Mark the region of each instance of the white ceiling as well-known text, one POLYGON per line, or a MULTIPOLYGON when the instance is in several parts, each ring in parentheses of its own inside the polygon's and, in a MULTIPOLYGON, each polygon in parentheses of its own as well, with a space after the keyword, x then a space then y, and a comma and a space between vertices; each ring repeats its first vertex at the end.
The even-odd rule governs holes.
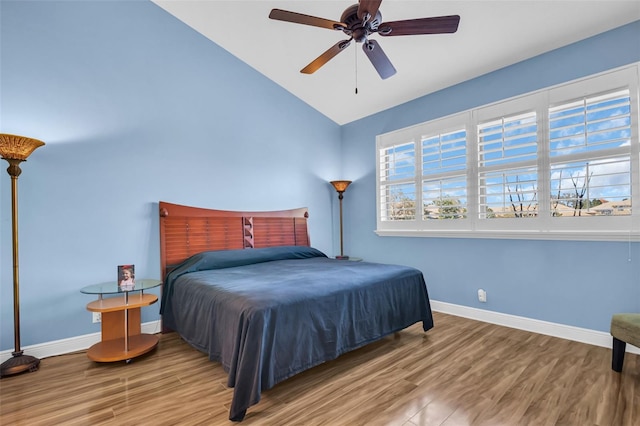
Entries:
POLYGON ((380 8, 383 22, 446 15, 461 15, 458 32, 450 34, 388 37, 374 36, 397 70, 397 74, 382 81, 360 48, 361 44, 354 43, 312 75, 301 74, 299 70, 336 43, 347 38, 342 32, 268 19, 270 9, 276 8, 339 21, 343 11, 357 0, 304 0, 288 1, 266 0, 152 0, 158 5, 337 123, 344 124, 461 82, 605 31, 640 19, 640 0, 464 0, 383 0, 380 8))

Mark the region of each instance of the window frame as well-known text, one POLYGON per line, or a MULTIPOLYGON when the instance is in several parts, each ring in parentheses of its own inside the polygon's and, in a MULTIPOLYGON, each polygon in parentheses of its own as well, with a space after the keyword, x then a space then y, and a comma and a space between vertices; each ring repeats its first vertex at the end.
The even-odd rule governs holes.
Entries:
POLYGON ((377 227, 375 231, 380 236, 446 237, 561 240, 618 241, 640 241, 640 157, 639 126, 640 118, 639 85, 640 63, 619 68, 479 107, 376 136, 376 209, 377 227), (549 147, 549 109, 575 100, 620 89, 628 89, 631 107, 630 144, 628 154, 615 154, 625 149, 603 150, 603 158, 612 158, 622 155, 630 156, 630 173, 632 214, 624 216, 551 217, 551 169, 554 162, 549 147), (535 165, 538 176, 537 185, 538 213, 536 217, 518 218, 480 219, 479 214, 480 203, 479 184, 480 163, 478 136, 479 124, 499 118, 512 116, 532 111, 536 113, 538 150, 536 160, 514 164, 514 168, 520 168, 522 164, 535 165), (424 179, 452 176, 451 172, 426 176, 422 175, 422 139, 464 128, 467 136, 466 148, 467 156, 466 169, 459 173, 467 175, 467 209, 465 218, 431 220, 422 218, 422 183, 424 179), (415 144, 415 169, 416 217, 412 220, 382 220, 381 201, 381 187, 386 183, 380 179, 381 153, 386 147, 411 141, 415 144))

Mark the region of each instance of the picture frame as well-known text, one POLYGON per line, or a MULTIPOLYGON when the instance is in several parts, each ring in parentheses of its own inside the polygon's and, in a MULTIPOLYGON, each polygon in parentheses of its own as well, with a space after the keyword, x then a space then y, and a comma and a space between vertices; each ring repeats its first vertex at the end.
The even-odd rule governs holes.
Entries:
POLYGON ((131 264, 125 265, 118 265, 117 270, 117 276, 118 288, 123 291, 129 291, 134 289, 135 285, 135 265, 131 264))

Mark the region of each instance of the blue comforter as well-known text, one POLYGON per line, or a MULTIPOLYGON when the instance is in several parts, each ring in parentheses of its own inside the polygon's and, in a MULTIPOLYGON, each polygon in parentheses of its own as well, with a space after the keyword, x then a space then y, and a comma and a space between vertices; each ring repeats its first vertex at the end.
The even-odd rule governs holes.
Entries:
POLYGON ((187 260, 166 276, 161 311, 165 325, 177 331, 189 344, 208 354, 210 359, 220 362, 229 375, 227 384, 235 389, 230 411, 230 420, 243 420, 248 407, 259 402, 261 392, 298 373, 421 321, 425 332, 434 326, 423 274, 418 270, 410 267, 330 259, 320 251, 309 247, 274 247, 270 248, 201 253, 187 260))

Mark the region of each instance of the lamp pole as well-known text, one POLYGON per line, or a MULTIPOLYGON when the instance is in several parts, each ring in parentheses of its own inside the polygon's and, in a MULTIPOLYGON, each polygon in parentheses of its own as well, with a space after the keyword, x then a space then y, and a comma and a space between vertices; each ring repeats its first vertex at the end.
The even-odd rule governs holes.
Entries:
POLYGON ((339 206, 340 228, 340 254, 339 258, 344 259, 349 258, 344 256, 343 243, 343 191, 342 191, 340 192, 339 193, 339 206))
POLYGON ((340 255, 335 257, 337 259, 341 259, 345 260, 350 258, 344 255, 343 244, 343 196, 344 192, 351 183, 351 181, 345 180, 339 180, 337 181, 332 181, 330 182, 339 194, 339 207, 340 229, 340 255))
POLYGON ((23 353, 20 340, 19 283, 18 219, 17 181, 21 172, 20 165, 33 151, 44 143, 38 140, 14 135, 0 134, 0 154, 9 164, 7 171, 11 178, 12 243, 13 265, 13 297, 14 319, 14 339, 15 349, 12 353, 12 357, 0 365, 0 378, 24 372, 37 370, 40 363, 39 359, 23 353))

